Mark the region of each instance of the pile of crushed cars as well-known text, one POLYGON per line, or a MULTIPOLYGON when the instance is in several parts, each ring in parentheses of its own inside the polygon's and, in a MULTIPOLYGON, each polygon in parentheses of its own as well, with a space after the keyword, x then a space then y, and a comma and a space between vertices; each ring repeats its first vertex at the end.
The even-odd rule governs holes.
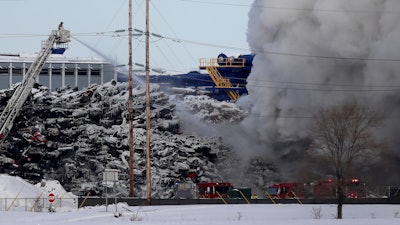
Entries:
MULTIPOLYGON (((129 189, 129 139, 129 129, 127 104, 128 96, 128 87, 126 83, 109 82, 103 85, 93 85, 84 90, 67 88, 51 91, 44 86, 36 85, 31 93, 7 138, 0 148, 0 173, 6 173, 19 176, 33 183, 37 183, 44 179, 58 180, 66 190, 78 195, 83 195, 89 192, 100 195, 103 191, 102 180, 104 169, 115 169, 119 171, 119 180, 114 192, 120 196, 127 196, 129 189)), ((191 172, 198 174, 200 181, 223 180, 222 176, 216 165, 219 153, 230 150, 223 146, 219 138, 200 137, 182 134, 180 127, 180 121, 175 114, 175 106, 169 103, 169 96, 160 91, 156 84, 151 89, 151 147, 153 186, 153 196, 161 198, 172 198, 174 193, 173 188, 175 181, 181 179, 191 172)), ((144 96, 145 92, 144 87, 137 87, 133 89, 134 95, 134 122, 135 196, 145 196, 146 191, 145 152, 146 141, 144 96)), ((7 90, 0 90, 0 111, 3 110, 15 89, 11 88, 7 90)))

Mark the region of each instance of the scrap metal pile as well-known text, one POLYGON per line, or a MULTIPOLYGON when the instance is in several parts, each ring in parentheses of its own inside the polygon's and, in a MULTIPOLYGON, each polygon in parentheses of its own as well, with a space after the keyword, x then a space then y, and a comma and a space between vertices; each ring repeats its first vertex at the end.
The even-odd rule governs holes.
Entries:
MULTIPOLYGON (((119 182, 117 186, 117 193, 122 196, 128 196, 129 174, 128 118, 127 101, 128 95, 127 84, 112 82, 101 86, 95 85, 80 91, 68 88, 52 92, 48 88, 36 85, 15 122, 14 126, 0 150, 0 172, 19 176, 34 183, 44 179, 50 179, 59 180, 67 191, 71 191, 76 194, 83 194, 88 191, 96 193, 102 192, 102 174, 106 168, 120 170, 119 182)), ((152 86, 151 95, 151 143, 153 196, 164 198, 169 198, 173 196, 173 185, 177 180, 185 178, 187 173, 192 172, 196 173, 200 181, 223 180, 215 164, 218 155, 221 150, 228 151, 216 138, 207 138, 181 134, 179 120, 174 114, 175 106, 168 102, 168 96, 158 90, 158 86, 152 86)), ((145 117, 144 108, 142 104, 145 92, 144 88, 134 88, 135 110, 134 126, 135 162, 135 196, 145 196, 145 117)), ((2 110, 15 89, 0 90, 0 111, 2 110)))

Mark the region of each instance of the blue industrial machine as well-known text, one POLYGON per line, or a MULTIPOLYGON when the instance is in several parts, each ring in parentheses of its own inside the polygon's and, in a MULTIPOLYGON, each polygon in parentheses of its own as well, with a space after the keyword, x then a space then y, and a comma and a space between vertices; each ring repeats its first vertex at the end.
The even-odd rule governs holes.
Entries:
POLYGON ((200 59, 200 69, 204 69, 208 72, 209 76, 214 83, 211 89, 207 88, 212 92, 211 96, 219 100, 232 100, 236 101, 241 95, 248 93, 246 88, 247 80, 252 68, 252 64, 255 54, 240 55, 237 57, 228 57, 224 54, 220 54, 217 59, 200 59))
MULTIPOLYGON (((185 74, 165 75, 150 75, 150 82, 160 84, 162 88, 194 88, 203 91, 213 98, 222 101, 231 100, 236 101, 240 96, 248 93, 246 88, 247 78, 251 72, 252 64, 255 54, 240 55, 237 57, 228 57, 224 54, 220 54, 217 58, 207 59, 200 59, 200 70, 206 70, 208 73, 202 73, 195 70, 185 74)), ((141 79, 145 80, 144 76, 137 76, 141 79)), ((122 77, 118 81, 126 81, 122 77)))

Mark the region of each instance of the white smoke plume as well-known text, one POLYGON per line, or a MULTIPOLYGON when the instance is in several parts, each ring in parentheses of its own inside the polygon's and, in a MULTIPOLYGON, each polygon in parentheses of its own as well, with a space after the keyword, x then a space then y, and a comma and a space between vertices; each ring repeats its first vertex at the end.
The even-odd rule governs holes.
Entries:
POLYGON ((249 18, 247 38, 252 52, 256 54, 253 64, 253 68, 248 80, 249 95, 240 100, 243 104, 252 103, 251 114, 242 124, 256 147, 245 150, 250 154, 255 153, 270 157, 277 155, 281 157, 301 150, 298 141, 306 135, 306 128, 312 120, 311 116, 316 107, 325 106, 347 99, 355 99, 385 114, 387 123, 381 134, 394 146, 400 144, 398 140, 400 107, 400 40, 400 0, 255 0, 249 13, 249 18))

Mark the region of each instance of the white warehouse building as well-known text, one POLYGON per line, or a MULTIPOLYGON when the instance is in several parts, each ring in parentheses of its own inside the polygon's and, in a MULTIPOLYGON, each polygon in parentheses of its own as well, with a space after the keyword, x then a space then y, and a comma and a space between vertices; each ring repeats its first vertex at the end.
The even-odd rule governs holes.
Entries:
MULTIPOLYGON (((80 89, 87 87, 93 84, 102 84, 110 81, 113 79, 117 80, 117 76, 115 67, 112 63, 102 59, 92 59, 66 58, 61 55, 51 55, 49 59, 46 62, 37 78, 37 83, 48 87, 52 90, 68 86, 72 87, 77 87, 80 89)), ((10 87, 14 84, 21 82, 23 77, 35 59, 36 55, 20 54, 0 54, 0 89, 5 89, 10 87)))

